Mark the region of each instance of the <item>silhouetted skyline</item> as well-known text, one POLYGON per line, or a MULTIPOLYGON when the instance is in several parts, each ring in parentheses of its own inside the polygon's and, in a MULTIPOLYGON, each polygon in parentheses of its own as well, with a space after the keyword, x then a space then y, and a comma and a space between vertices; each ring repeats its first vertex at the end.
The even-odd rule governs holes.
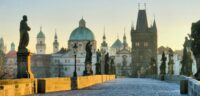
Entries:
POLYGON ((137 20, 138 7, 138 3, 141 3, 140 8, 144 9, 144 3, 146 3, 147 16, 148 20, 149 27, 153 22, 155 16, 156 21, 158 30, 158 46, 165 45, 163 46, 168 46, 174 49, 183 49, 184 38, 192 30, 190 30, 192 22, 197 22, 200 18, 200 13, 198 12, 200 1, 196 0, 191 1, 187 0, 178 0, 174 1, 164 0, 104 0, 59 0, 60 1, 52 0, 34 0, 30 1, 24 0, 0 0, 0 37, 3 37, 8 48, 12 41, 18 46, 19 38, 19 23, 22 17, 25 13, 28 17, 28 23, 32 30, 30 32, 30 43, 28 47, 31 51, 31 52, 35 52, 36 36, 40 30, 40 26, 42 26, 42 30, 46 36, 47 53, 51 53, 53 50, 53 46, 52 44, 54 40, 55 29, 57 29, 58 39, 61 47, 67 47, 67 42, 69 38, 70 34, 78 25, 79 20, 83 17, 86 21, 86 26, 92 30, 95 35, 97 42, 97 46, 99 47, 102 41, 103 31, 105 26, 105 30, 107 41, 110 47, 117 38, 118 33, 121 41, 124 33, 124 28, 126 29, 126 33, 127 39, 129 46, 131 46, 130 35, 131 23, 133 22, 135 27, 137 20))

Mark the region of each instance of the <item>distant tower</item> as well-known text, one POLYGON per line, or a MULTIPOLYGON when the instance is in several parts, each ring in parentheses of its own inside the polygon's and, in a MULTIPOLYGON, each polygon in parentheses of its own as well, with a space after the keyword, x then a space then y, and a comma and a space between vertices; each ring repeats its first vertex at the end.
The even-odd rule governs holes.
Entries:
POLYGON ((109 52, 108 51, 108 45, 106 41, 105 31, 105 27, 104 29, 103 42, 101 44, 101 51, 109 52))
POLYGON ((36 46, 37 54, 45 54, 46 52, 46 47, 45 40, 45 36, 43 32, 42 31, 42 27, 40 27, 40 31, 37 36, 37 42, 36 46))
POLYGON ((123 47, 124 49, 128 49, 128 44, 126 39, 125 30, 124 28, 124 32, 123 41, 123 47))
POLYGON ((15 51, 15 46, 14 42, 11 43, 11 47, 10 51, 15 51))
POLYGON ((0 38, 0 50, 4 52, 5 54, 6 52, 6 46, 5 46, 3 38, 0 38))
POLYGON ((59 50, 59 44, 57 39, 58 37, 57 38, 57 33, 55 29, 55 33, 53 45, 53 53, 57 53, 59 50))
MULTIPOLYGON (((138 77, 138 75, 143 76, 146 74, 146 71, 149 66, 151 59, 155 59, 153 60, 157 61, 157 29, 155 19, 153 25, 154 26, 148 27, 148 25, 146 11, 145 9, 139 9, 138 14, 136 29, 135 30, 133 26, 132 25, 131 32, 132 50, 132 62, 134 67, 133 70, 133 75, 136 77, 138 77)), ((154 71, 157 72, 157 70, 154 71)), ((156 68, 156 63, 155 66, 156 68)))

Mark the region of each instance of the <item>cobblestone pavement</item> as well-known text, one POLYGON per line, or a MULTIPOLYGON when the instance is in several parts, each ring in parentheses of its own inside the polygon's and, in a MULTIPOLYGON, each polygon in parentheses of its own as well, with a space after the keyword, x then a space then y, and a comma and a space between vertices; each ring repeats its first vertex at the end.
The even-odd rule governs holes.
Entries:
POLYGON ((93 86, 89 88, 81 90, 76 90, 64 92, 53 93, 38 95, 39 96, 187 96, 185 95, 180 95, 179 89, 179 85, 175 83, 170 83, 162 81, 152 79, 128 78, 118 78, 118 79, 101 84, 93 86))

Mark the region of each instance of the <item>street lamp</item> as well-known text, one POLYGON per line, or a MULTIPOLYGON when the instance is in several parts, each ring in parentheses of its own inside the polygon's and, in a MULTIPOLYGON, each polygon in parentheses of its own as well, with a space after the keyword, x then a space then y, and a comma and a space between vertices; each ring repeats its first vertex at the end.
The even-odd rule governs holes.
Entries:
POLYGON ((77 64, 76 66, 76 57, 77 49, 78 47, 76 43, 75 43, 73 47, 74 52, 75 62, 74 70, 73 77, 77 77, 77 73, 76 68, 77 64))

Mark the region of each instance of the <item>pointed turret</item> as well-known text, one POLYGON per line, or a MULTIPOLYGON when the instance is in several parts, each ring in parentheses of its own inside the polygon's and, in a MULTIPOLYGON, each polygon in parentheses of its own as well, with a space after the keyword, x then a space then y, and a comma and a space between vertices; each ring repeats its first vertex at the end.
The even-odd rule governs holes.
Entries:
POLYGON ((131 31, 134 31, 134 24, 132 23, 131 27, 131 31))
POLYGON ((144 8, 143 10, 139 10, 138 13, 137 23, 136 27, 136 31, 139 32, 147 32, 148 30, 148 23, 147 18, 146 11, 144 8))
POLYGON ((155 18, 153 24, 152 28, 154 32, 157 32, 157 28, 155 18))
POLYGON ((84 19, 83 20, 83 16, 82 18, 79 22, 79 27, 85 27, 86 25, 86 23, 84 19))
POLYGON ((125 27, 124 29, 124 33, 123 40, 123 44, 124 48, 127 48, 128 46, 126 39, 125 31, 125 27))
POLYGON ((56 30, 55 28, 55 33, 53 45, 53 53, 57 53, 59 50, 59 44, 57 39, 58 39, 56 30))
POLYGON ((105 33, 105 27, 104 29, 103 42, 101 43, 101 47, 107 47, 107 45, 105 33))
POLYGON ((15 51, 15 45, 13 41, 11 44, 11 51, 15 51))

